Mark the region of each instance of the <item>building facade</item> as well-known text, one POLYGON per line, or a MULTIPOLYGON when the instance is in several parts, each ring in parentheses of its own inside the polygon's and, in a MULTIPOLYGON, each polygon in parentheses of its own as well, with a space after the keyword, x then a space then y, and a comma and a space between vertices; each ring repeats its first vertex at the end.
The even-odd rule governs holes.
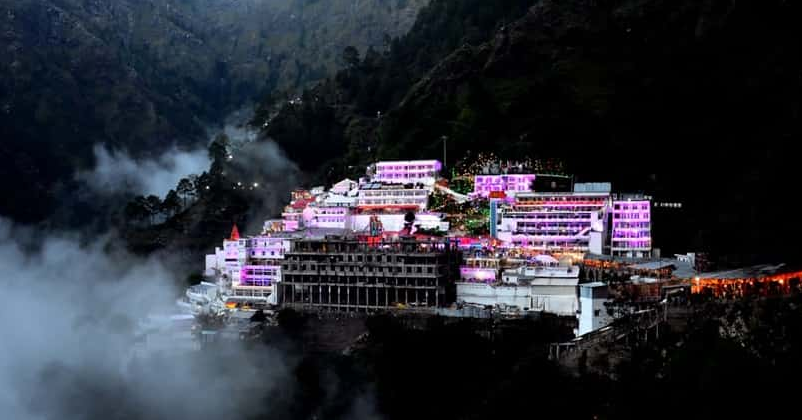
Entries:
POLYGON ((376 162, 374 171, 373 180, 378 182, 407 184, 408 183, 422 183, 426 185, 433 185, 442 167, 441 162, 436 160, 418 160, 414 161, 392 161, 376 162))
POLYGON ((534 174, 503 174, 501 175, 476 175, 474 178, 474 194, 477 196, 487 198, 491 192, 503 192, 508 195, 514 195, 521 192, 532 191, 532 186, 536 177, 534 174))
POLYGON ((613 320, 612 316, 608 314, 606 303, 610 301, 609 294, 609 288, 607 284, 600 282, 588 283, 579 285, 579 301, 580 307, 577 316, 579 322, 579 326, 576 335, 580 336, 609 325, 613 320))
POLYGON ((603 226, 610 203, 610 194, 601 192, 581 193, 539 193, 529 192, 517 194, 513 204, 505 206, 500 210, 497 225, 497 235, 499 239, 517 246, 525 246, 544 251, 588 252, 590 246, 591 228, 603 226))
POLYGON ((276 303, 275 286, 282 279, 281 265, 284 255, 290 248, 290 242, 289 238, 262 236, 246 238, 239 238, 235 240, 225 240, 222 248, 217 248, 215 254, 207 255, 206 260, 206 275, 217 277, 230 291, 233 296, 249 297, 268 301, 270 303, 276 303))
POLYGON ((406 209, 420 211, 426 209, 431 189, 420 184, 414 184, 410 186, 407 184, 391 184, 374 182, 366 184, 360 186, 359 193, 357 200, 357 207, 361 209, 406 209))
POLYGON ((617 200, 613 202, 612 215, 612 226, 611 249, 612 255, 638 258, 651 257, 652 246, 651 233, 651 201, 642 199, 617 200))
POLYGON ((367 241, 352 237, 330 237, 324 239, 294 241, 282 265, 283 279, 280 286, 280 300, 284 305, 315 309, 342 311, 372 311, 404 306, 430 308, 448 305, 455 300, 455 279, 458 274, 459 252, 454 244, 448 241, 420 241, 412 239, 404 239, 397 241, 367 241))

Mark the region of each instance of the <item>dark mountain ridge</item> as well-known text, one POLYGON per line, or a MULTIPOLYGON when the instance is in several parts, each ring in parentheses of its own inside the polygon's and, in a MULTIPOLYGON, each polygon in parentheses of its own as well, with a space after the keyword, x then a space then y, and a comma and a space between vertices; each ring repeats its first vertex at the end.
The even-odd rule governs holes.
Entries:
POLYGON ((174 145, 188 145, 207 141, 207 128, 220 124, 228 113, 273 91, 292 91, 326 76, 340 66, 340 51, 350 44, 363 51, 370 46, 380 47, 390 38, 405 33, 425 0, 328 0, 324 1, 292 0, 183 0, 175 2, 128 0, 98 1, 68 0, 0 0, 0 47, 5 53, 0 59, 0 156, 8 163, 0 171, 0 192, 20 200, 4 200, 0 213, 21 221, 38 221, 50 215, 57 204, 54 197, 56 184, 70 181, 75 170, 89 168, 93 163, 92 145, 103 144, 139 157, 158 155, 174 145))
MULTIPOLYGON (((786 217, 783 208, 766 204, 800 179, 788 148, 790 140, 800 136, 801 34, 793 19, 800 15, 799 4, 780 1, 741 1, 589 0, 563 1, 541 0, 517 21, 497 26, 484 43, 462 43, 424 74, 416 74, 397 102, 384 109, 380 119, 360 107, 360 88, 354 96, 352 86, 369 86, 371 71, 345 70, 326 85, 328 97, 337 99, 336 107, 321 107, 340 125, 326 126, 345 153, 328 155, 339 170, 331 178, 378 158, 411 158, 441 156, 442 136, 446 136, 449 156, 488 150, 503 156, 562 158, 580 181, 610 180, 618 191, 643 191, 660 199, 685 203, 679 222, 665 227, 664 244, 670 252, 701 250, 717 253, 725 264, 737 264, 777 259, 796 260, 802 248, 795 239, 802 231, 790 223, 777 230, 772 223, 786 217)), ((265 133, 290 151, 314 140, 283 128, 297 121, 314 121, 314 107, 310 106, 301 118, 273 119, 265 133)), ((395 51, 384 61, 392 64, 395 51)))

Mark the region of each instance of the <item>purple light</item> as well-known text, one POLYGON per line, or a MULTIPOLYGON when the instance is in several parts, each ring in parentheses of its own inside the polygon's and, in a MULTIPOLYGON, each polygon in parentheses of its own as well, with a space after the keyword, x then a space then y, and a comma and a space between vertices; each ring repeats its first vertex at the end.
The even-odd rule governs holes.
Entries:
POLYGON ((477 281, 481 282, 490 283, 496 280, 496 270, 492 268, 468 267, 461 267, 460 269, 461 279, 469 281, 477 281))
POLYGON ((535 178, 535 174, 510 174, 506 175, 483 175, 474 177, 474 184, 475 186, 474 193, 486 198, 491 191, 518 192, 531 191, 531 185, 535 178))

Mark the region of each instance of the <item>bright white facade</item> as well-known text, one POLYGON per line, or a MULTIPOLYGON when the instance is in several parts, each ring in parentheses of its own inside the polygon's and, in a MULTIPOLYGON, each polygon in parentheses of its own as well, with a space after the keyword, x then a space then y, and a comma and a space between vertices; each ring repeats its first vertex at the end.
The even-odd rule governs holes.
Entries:
POLYGON ((405 183, 422 183, 428 185, 433 185, 442 167, 441 161, 433 160, 418 160, 414 161, 389 161, 379 162, 375 164, 375 173, 372 180, 379 182, 407 184, 405 183))
MULTIPOLYGON (((377 217, 381 223, 384 231, 393 232, 401 231, 405 226, 405 213, 381 214, 369 214, 355 214, 350 216, 350 229, 357 232, 369 231, 370 220, 373 216, 377 217)), ((430 229, 438 229, 443 231, 447 231, 449 227, 448 222, 443 221, 443 215, 439 213, 417 213, 413 226, 417 228, 430 229)))
POLYGON ((345 195, 349 192, 356 189, 358 186, 357 182, 346 178, 346 179, 340 181, 333 185, 329 192, 333 194, 341 195, 345 195))
POLYGON ((332 228, 345 229, 350 228, 350 208, 341 206, 310 206, 303 210, 303 215, 304 227, 315 228, 332 228))
POLYGON ((419 185, 408 188, 401 184, 369 183, 360 186, 359 193, 357 200, 357 207, 361 209, 382 208, 399 208, 425 210, 428 203, 428 198, 431 193, 431 188, 419 185))
POLYGON ((525 310, 552 313, 563 316, 575 316, 578 307, 577 290, 579 279, 579 268, 575 266, 523 266, 516 269, 504 271, 501 282, 493 283, 490 277, 492 268, 472 267, 465 267, 461 269, 464 281, 457 283, 457 300, 467 303, 489 306, 498 306, 515 307, 525 310), (476 282, 470 279, 476 277, 476 282))
POLYGON ((579 301, 580 307, 577 315, 579 322, 579 327, 576 335, 580 336, 609 325, 614 320, 608 313, 605 303, 609 301, 609 289, 607 284, 600 282, 593 282, 579 285, 579 301))
POLYGON ((216 276, 221 284, 230 289, 232 295, 257 298, 266 300, 271 303, 275 303, 274 287, 281 279, 280 263, 290 246, 290 240, 286 238, 262 236, 233 240, 225 240, 222 248, 216 248, 215 254, 206 256, 206 274, 210 276, 216 276))

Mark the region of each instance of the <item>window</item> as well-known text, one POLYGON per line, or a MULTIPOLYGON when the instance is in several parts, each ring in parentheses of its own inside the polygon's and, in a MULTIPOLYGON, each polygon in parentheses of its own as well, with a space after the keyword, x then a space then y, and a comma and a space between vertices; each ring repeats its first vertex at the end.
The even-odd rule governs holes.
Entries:
POLYGON ((596 309, 595 311, 594 309, 594 315, 595 317, 599 317, 601 313, 601 310, 600 309, 596 309))

